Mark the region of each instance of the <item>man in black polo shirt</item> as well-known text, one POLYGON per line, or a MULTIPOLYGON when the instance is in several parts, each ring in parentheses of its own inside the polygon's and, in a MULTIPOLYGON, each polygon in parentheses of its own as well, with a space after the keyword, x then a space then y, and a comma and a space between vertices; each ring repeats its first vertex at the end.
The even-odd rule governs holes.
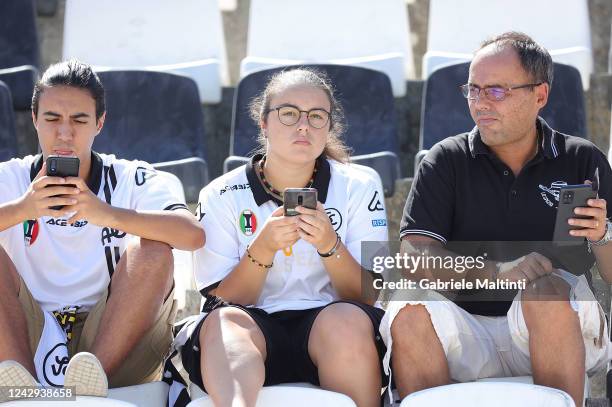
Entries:
POLYGON ((457 301, 445 301, 438 292, 427 292, 426 297, 409 301, 391 301, 380 329, 389 349, 385 362, 392 365, 395 382, 402 397, 419 390, 458 381, 471 381, 479 378, 532 375, 535 383, 561 389, 570 394, 577 405, 582 405, 585 371, 592 372, 607 363, 610 344, 606 334, 605 320, 584 276, 596 260, 601 276, 608 282, 612 281, 612 226, 606 219, 612 212, 606 205, 612 198, 612 172, 604 154, 588 141, 559 133, 549 127, 538 115, 547 102, 552 80, 553 65, 549 53, 524 34, 509 32, 483 43, 471 63, 468 84, 462 88, 476 126, 471 132, 448 138, 434 146, 422 162, 407 200, 400 232, 402 247, 427 245, 431 254, 458 256, 450 250, 452 241, 481 241, 486 250, 505 245, 514 253, 495 263, 490 255, 483 268, 452 277, 469 281, 485 279, 491 282, 522 282, 526 288, 507 297, 507 291, 493 291, 493 295, 510 301, 457 301), (540 242, 552 240, 560 185, 582 184, 593 179, 597 168, 600 177, 598 199, 589 199, 585 208, 577 208, 576 215, 586 215, 588 219, 569 219, 570 225, 583 227, 570 234, 584 238, 584 244, 557 251, 546 251, 540 242), (555 288, 555 301, 524 301, 527 295, 536 298, 555 288))

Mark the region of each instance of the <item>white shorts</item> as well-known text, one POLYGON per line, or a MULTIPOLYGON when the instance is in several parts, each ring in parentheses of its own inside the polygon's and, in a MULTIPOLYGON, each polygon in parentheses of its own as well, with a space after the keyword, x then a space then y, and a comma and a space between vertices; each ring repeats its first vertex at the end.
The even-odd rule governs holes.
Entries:
MULTIPOLYGON (((392 348, 391 326, 395 317, 404 306, 422 304, 428 310, 434 328, 446 355, 452 381, 460 382, 472 381, 483 378, 532 375, 529 351, 529 334, 523 315, 520 301, 521 291, 517 294, 506 316, 492 317, 473 315, 464 310, 435 291, 415 291, 414 297, 407 301, 390 301, 380 327, 380 333, 387 347, 387 352, 383 361, 385 373, 389 374, 392 348)), ((607 333, 607 325, 604 313, 592 293, 584 276, 578 277, 562 270, 556 270, 553 275, 563 279, 571 286, 570 301, 572 308, 578 313, 585 346, 586 356, 585 364, 587 373, 592 374, 599 370, 610 360, 612 349, 607 333)))

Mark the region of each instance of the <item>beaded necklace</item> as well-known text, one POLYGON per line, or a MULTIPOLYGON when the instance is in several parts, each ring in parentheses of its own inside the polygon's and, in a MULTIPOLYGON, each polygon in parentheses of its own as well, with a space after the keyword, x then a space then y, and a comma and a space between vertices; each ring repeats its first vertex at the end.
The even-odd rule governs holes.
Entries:
MULTIPOLYGON (((266 178, 264 172, 264 167, 266 160, 265 154, 259 162, 258 167, 258 174, 261 182, 265 189, 273 196, 283 202, 283 194, 272 186, 270 182, 266 178)), ((313 172, 309 181, 305 188, 311 188, 314 183, 314 179, 317 171, 317 165, 315 161, 315 165, 313 169, 313 172)))

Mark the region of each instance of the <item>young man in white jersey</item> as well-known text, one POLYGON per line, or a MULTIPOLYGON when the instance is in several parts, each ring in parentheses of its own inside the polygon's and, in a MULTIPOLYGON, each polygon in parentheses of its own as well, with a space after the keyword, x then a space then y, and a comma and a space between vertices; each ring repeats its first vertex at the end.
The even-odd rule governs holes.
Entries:
POLYGON ((0 386, 35 385, 34 376, 41 383, 52 386, 75 385, 78 393, 106 395, 106 376, 111 387, 137 384, 158 378, 163 358, 172 340, 171 327, 174 317, 172 248, 194 250, 204 245, 205 235, 196 218, 188 210, 181 197, 176 196, 149 164, 139 161, 127 161, 92 151, 93 140, 100 133, 105 119, 104 89, 98 77, 88 65, 73 60, 51 65, 35 88, 32 101, 32 119, 38 134, 42 154, 0 163, 0 386), (51 155, 77 157, 80 162, 78 177, 47 177, 46 160, 51 155), (55 324, 54 315, 64 336, 58 347, 50 345, 50 332, 55 324), (94 372, 89 382, 79 375, 94 372), (60 348, 65 348, 63 357, 57 355, 60 348), (69 362, 66 356, 78 355, 69 362))

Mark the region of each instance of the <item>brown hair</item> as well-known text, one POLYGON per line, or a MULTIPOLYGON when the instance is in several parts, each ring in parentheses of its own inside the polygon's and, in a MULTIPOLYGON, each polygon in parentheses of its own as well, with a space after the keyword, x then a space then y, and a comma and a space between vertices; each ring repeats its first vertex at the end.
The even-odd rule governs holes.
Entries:
MULTIPOLYGON (((344 111, 335 96, 329 77, 316 69, 300 67, 281 71, 272 75, 265 88, 250 104, 250 115, 259 127, 260 122, 268 120, 266 114, 270 106, 270 101, 272 97, 291 87, 303 85, 310 86, 322 90, 328 97, 330 104, 330 110, 329 133, 323 153, 327 157, 345 163, 349 161, 350 150, 341 138, 345 128, 344 121, 344 111)), ((260 130, 257 140, 260 147, 254 153, 265 153, 266 143, 265 134, 260 130)))

